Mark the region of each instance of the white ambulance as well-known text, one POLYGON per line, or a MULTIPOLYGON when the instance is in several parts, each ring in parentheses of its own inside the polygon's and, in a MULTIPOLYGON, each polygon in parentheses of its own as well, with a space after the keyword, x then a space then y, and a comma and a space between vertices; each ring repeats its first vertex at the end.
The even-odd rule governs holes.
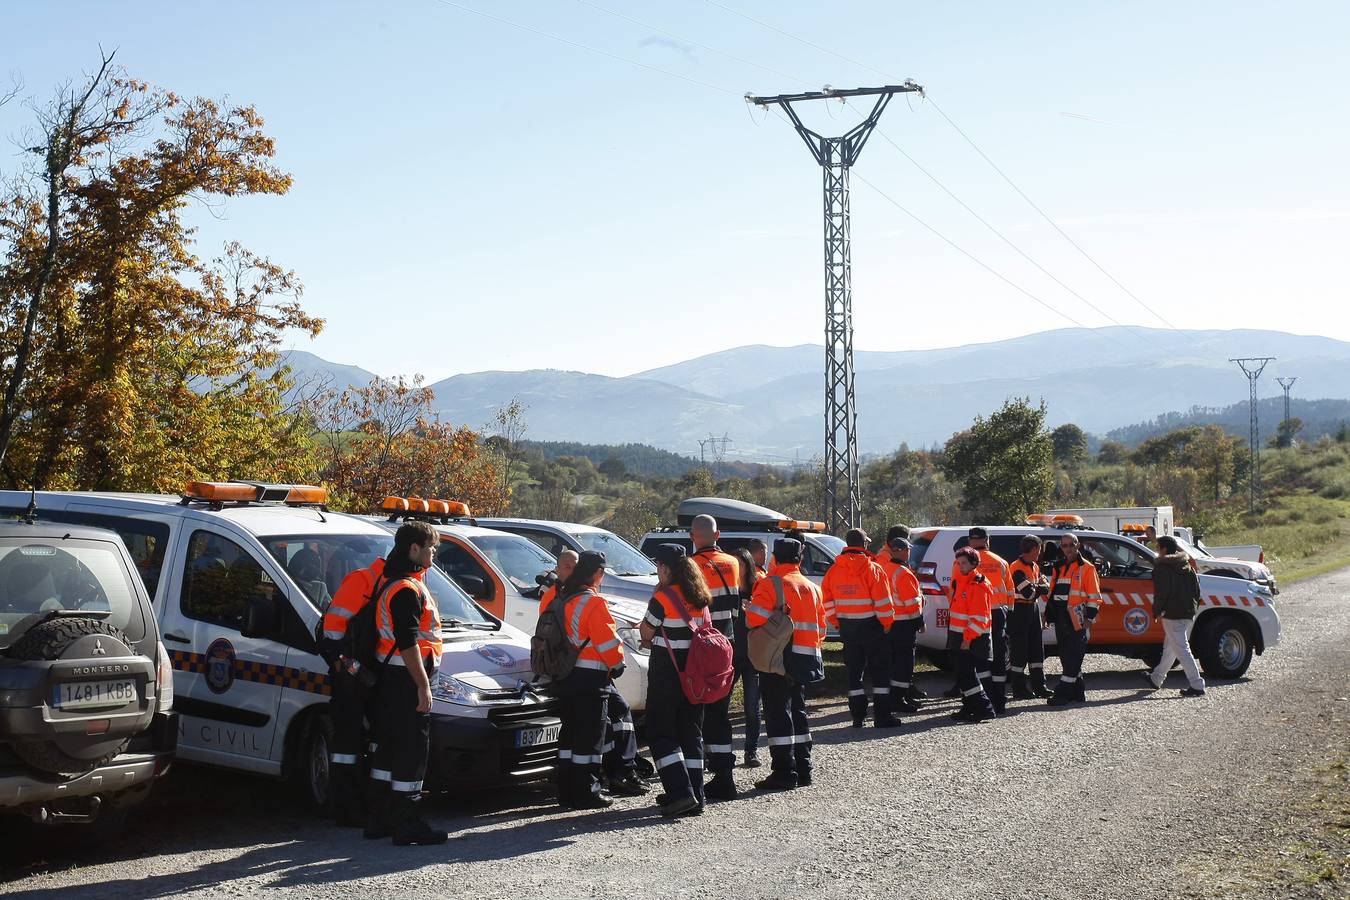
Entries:
MULTIPOLYGON (((152 601, 173 666, 181 759, 296 780, 311 800, 322 806, 328 799, 329 714, 327 665, 316 652, 315 626, 345 575, 390 552, 394 536, 373 522, 324 510, 326 494, 321 488, 241 482, 190 483, 181 495, 40 492, 37 496, 42 520, 104 527, 119 533, 134 558, 152 601)), ((444 620, 442 665, 434 683, 432 750, 428 779, 433 788, 529 780, 548 776, 556 760, 559 725, 553 702, 530 691, 529 638, 481 608, 439 571, 431 571, 426 581, 444 620)), ((28 506, 28 493, 0 492, 0 509, 10 516, 28 506)))

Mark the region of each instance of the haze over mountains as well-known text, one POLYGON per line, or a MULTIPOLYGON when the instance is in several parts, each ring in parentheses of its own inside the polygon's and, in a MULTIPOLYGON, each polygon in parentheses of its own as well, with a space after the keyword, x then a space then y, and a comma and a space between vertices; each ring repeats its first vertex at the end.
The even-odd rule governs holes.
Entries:
MULTIPOLYGON (((1350 398, 1350 343, 1327 338, 1254 330, 1208 331, 1112 327, 1050 331, 993 343, 933 350, 856 353, 860 452, 889 452, 903 443, 918 447, 940 444, 978 415, 994 411, 1009 395, 1045 399, 1051 426, 1071 421, 1097 434, 1195 406, 1223 406, 1247 399, 1247 383, 1229 357, 1274 356, 1259 385, 1262 398, 1281 394, 1275 376, 1298 376, 1293 396, 1304 398, 1350 398)), ((726 433, 733 441, 728 457, 770 462, 819 455, 823 444, 823 347, 814 344, 782 348, 761 345, 736 348, 620 378, 552 369, 517 372, 483 372, 453 376, 432 385, 441 417, 478 428, 489 421, 495 410, 517 396, 525 406, 529 439, 616 443, 636 442, 697 456, 700 438, 726 433)), ((335 365, 303 351, 293 351, 287 360, 300 377, 329 377, 335 386, 367 384, 374 376, 358 367, 335 365)), ((1261 430, 1273 432, 1276 422, 1270 420, 1261 430)))

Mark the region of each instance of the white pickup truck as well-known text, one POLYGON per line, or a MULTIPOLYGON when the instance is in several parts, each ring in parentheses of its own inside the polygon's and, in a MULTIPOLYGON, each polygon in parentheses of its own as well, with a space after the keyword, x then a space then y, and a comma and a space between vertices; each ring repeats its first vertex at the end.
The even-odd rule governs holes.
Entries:
POLYGON ((1173 529, 1174 536, 1185 540, 1204 553, 1214 557, 1235 559, 1264 564, 1264 552, 1262 546, 1253 544, 1239 545, 1209 546, 1196 536, 1190 527, 1178 526, 1173 529))
MULTIPOLYGON (((1197 571, 1206 574, 1252 581, 1268 589, 1272 595, 1279 593, 1277 583, 1272 571, 1260 561, 1219 552, 1237 548, 1210 548, 1201 543, 1196 543, 1178 533, 1175 537, 1182 550, 1190 556, 1197 571)), ((1262 556, 1259 546, 1253 545, 1258 552, 1258 559, 1262 556)), ((1189 531, 1178 527, 1174 532, 1189 531)))

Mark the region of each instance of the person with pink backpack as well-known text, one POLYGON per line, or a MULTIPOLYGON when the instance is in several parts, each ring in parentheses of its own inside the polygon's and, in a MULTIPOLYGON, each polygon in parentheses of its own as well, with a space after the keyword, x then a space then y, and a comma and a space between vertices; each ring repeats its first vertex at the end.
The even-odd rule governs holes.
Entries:
POLYGON ((733 675, 731 644, 714 626, 710 615, 711 596, 700 572, 681 545, 668 543, 659 545, 652 554, 657 564, 658 584, 640 626, 641 643, 651 649, 646 720, 647 739, 665 792, 656 798, 663 814, 671 817, 699 815, 705 806, 704 783, 703 709, 729 694, 733 675))

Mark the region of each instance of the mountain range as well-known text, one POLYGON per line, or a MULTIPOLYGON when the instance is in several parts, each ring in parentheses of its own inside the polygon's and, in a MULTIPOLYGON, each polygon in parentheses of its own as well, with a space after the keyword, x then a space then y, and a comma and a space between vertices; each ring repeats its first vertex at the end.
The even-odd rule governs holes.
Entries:
MULTIPOLYGON (((1177 330, 1123 327, 1061 329, 994 342, 933 350, 855 352, 859 447, 862 454, 892 451, 900 445, 935 446, 1015 395, 1046 401, 1049 425, 1071 422, 1098 435, 1173 411, 1225 406, 1248 398, 1248 383, 1230 357, 1275 356, 1258 384, 1262 398, 1281 394, 1275 376, 1298 376, 1295 397, 1350 398, 1350 342, 1264 330, 1177 330)), ((641 443, 696 456, 701 438, 726 434, 732 440, 726 457, 768 462, 810 458, 823 452, 823 346, 777 347, 756 345, 734 348, 621 378, 552 369, 517 372, 488 371, 453 376, 432 385, 437 413, 449 421, 480 427, 515 396, 524 405, 529 439, 612 444, 641 443)), ((367 384, 375 376, 355 366, 333 364, 305 351, 291 351, 286 361, 300 378, 326 378, 335 386, 367 384)), ((1267 415, 1261 431, 1271 434, 1277 422, 1267 415)))

